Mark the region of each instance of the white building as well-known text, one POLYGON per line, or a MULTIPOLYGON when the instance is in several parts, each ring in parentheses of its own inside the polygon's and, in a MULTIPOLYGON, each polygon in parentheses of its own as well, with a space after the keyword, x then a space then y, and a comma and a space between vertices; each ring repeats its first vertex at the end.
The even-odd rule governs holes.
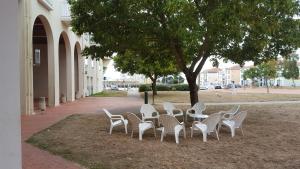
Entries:
POLYGON ((23 87, 21 91, 21 112, 27 114, 32 114, 38 105, 38 99, 45 96, 48 106, 56 106, 60 104, 61 100, 72 101, 76 99, 102 90, 103 72, 103 62, 92 60, 89 57, 86 62, 81 55, 82 49, 90 43, 88 36, 82 37, 77 35, 71 31, 70 23, 71 21, 69 6, 66 0, 28 0, 24 1, 20 1, 20 26, 21 38, 20 42, 21 64, 21 86, 23 87))
POLYGON ((212 69, 207 69, 200 72, 197 78, 197 84, 201 86, 208 86, 217 84, 220 85, 224 85, 224 73, 222 69, 218 68, 210 68, 212 69))

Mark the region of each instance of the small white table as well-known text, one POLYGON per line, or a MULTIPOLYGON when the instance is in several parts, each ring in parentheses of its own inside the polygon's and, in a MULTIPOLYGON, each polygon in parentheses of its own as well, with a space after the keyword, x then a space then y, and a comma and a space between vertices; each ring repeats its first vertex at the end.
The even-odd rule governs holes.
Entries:
POLYGON ((201 121, 203 119, 205 119, 209 117, 208 115, 202 114, 190 114, 189 116, 194 118, 195 119, 193 120, 198 119, 201 121))

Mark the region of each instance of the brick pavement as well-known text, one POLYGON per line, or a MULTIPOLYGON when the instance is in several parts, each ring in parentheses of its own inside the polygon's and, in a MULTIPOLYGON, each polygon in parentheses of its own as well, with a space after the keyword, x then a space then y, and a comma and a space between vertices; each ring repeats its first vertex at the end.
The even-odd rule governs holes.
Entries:
POLYGON ((84 167, 66 160, 58 156, 53 155, 48 152, 39 149, 25 142, 29 137, 38 132, 46 128, 72 114, 97 113, 102 113, 102 108, 106 108, 112 112, 117 114, 128 111, 133 112, 138 112, 140 107, 143 102, 142 98, 136 97, 114 97, 112 98, 108 97, 104 98, 88 97, 90 98, 85 98, 53 108, 49 108, 43 113, 37 111, 37 115, 30 116, 22 115, 21 119, 22 129, 22 161, 23 169, 79 169, 84 167))

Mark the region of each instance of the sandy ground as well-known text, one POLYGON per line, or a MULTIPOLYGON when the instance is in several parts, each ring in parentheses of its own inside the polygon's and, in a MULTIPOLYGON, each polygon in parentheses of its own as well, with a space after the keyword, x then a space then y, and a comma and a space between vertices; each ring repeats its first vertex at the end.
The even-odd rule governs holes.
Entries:
MULTIPOLYGON (((218 141, 214 135, 209 136, 207 144, 202 142, 202 136, 199 132, 192 138, 189 137, 190 133, 189 127, 190 123, 186 124, 187 132, 187 139, 180 138, 180 145, 175 144, 174 136, 170 135, 161 143, 159 138, 160 132, 155 139, 151 129, 144 134, 143 141, 139 141, 136 133, 134 139, 125 134, 122 128, 116 128, 111 136, 107 133, 105 119, 102 114, 79 115, 74 115, 33 136, 30 140, 31 143, 42 148, 76 162, 92 169, 108 168, 117 169, 131 169, 170 168, 181 169, 210 168, 241 168, 245 169, 260 168, 300 168, 300 105, 252 106, 242 106, 241 109, 249 111, 244 126, 245 137, 238 129, 236 137, 231 138, 228 129, 222 128, 220 132, 220 141, 218 141)), ((229 106, 208 106, 206 113, 208 114, 230 108, 229 106)))

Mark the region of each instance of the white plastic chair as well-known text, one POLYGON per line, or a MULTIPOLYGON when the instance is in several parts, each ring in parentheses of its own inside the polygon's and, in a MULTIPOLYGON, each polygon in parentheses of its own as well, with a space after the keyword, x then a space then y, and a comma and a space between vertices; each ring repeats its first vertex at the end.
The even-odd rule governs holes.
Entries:
POLYGON ((155 138, 156 136, 156 134, 155 127, 152 121, 144 121, 144 122, 134 114, 132 113, 128 113, 127 116, 128 121, 132 131, 131 133, 131 137, 133 137, 133 133, 136 132, 140 133, 139 134, 139 140, 142 140, 142 137, 145 131, 149 129, 153 128, 155 138))
POLYGON ((235 129, 240 128, 243 136, 244 136, 244 133, 242 128, 242 124, 245 119, 247 115, 247 112, 245 111, 241 111, 243 112, 239 112, 232 117, 231 119, 227 119, 223 120, 222 121, 221 125, 227 126, 231 131, 231 136, 234 137, 235 135, 235 129))
POLYGON ((110 122, 110 129, 109 133, 112 134, 112 130, 114 127, 124 125, 125 129, 125 133, 127 134, 127 130, 128 120, 124 119, 125 118, 121 115, 112 115, 108 110, 104 109, 103 110, 108 118, 108 119, 110 122))
POLYGON ((187 108, 186 115, 186 119, 187 121, 187 116, 189 116, 195 119, 196 118, 204 119, 208 117, 208 115, 204 115, 203 112, 206 108, 205 104, 201 102, 197 102, 192 108, 188 109, 187 108))
MULTIPOLYGON (((141 107, 140 112, 142 116, 142 121, 145 121, 147 119, 155 119, 153 120, 157 119, 158 121, 159 115, 158 111, 151 105, 149 104, 143 104, 141 107)), ((154 122, 155 124, 155 121, 154 122)))
POLYGON ((199 121, 197 121, 193 122, 191 129, 191 137, 193 137, 193 134, 194 130, 200 130, 202 132, 203 136, 203 142, 207 142, 207 134, 209 134, 215 132, 216 134, 217 139, 219 140, 218 132, 217 127, 221 119, 221 114, 219 113, 216 113, 212 114, 207 118, 201 122, 199 121))
POLYGON ((167 114, 175 117, 182 116, 184 122, 184 115, 182 110, 175 107, 174 104, 173 104, 169 102, 164 102, 163 105, 164 110, 168 113, 167 114))
POLYGON ((163 127, 161 129, 161 143, 163 140, 164 136, 166 136, 168 134, 174 134, 175 136, 175 140, 176 144, 179 144, 179 135, 181 130, 183 130, 184 138, 186 138, 186 134, 184 122, 181 122, 181 123, 174 117, 170 115, 165 114, 161 114, 163 115, 160 115, 159 120, 163 127))
POLYGON ((240 106, 241 105, 234 105, 230 110, 226 111, 222 111, 218 112, 224 114, 222 116, 222 120, 228 119, 232 119, 233 116, 238 113, 240 106))

